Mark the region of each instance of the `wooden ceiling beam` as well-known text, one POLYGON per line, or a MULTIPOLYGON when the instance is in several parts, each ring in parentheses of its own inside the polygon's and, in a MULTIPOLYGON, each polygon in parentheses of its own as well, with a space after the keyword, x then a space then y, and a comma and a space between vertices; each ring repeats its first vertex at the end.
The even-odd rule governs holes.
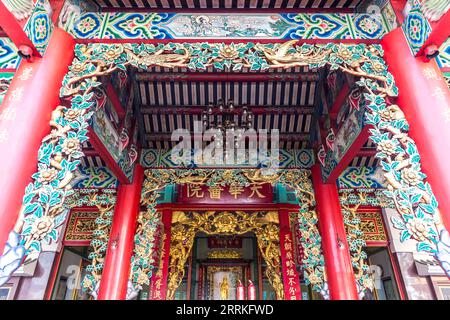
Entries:
MULTIPOLYGON (((184 106, 180 107, 174 106, 148 106, 141 106, 140 113, 143 114, 150 114, 148 115, 157 114, 159 115, 164 114, 171 114, 190 115, 188 114, 200 115, 205 110, 205 106, 184 106)), ((262 114, 269 114, 273 113, 280 114, 313 114, 315 107, 313 106, 248 106, 249 110, 255 115, 262 114)), ((240 114, 239 110, 240 108, 239 105, 236 109, 235 114, 239 115, 240 114)), ((213 114, 220 114, 217 110, 213 114)))
POLYGON ((246 73, 232 72, 212 72, 208 73, 204 72, 153 72, 137 73, 135 77, 138 82, 167 82, 171 81, 178 82, 254 82, 281 81, 288 81, 315 82, 319 81, 319 73, 314 71, 308 72, 257 72, 259 73, 251 72, 246 73))
POLYGON ((249 8, 254 13, 262 14, 267 13, 290 13, 294 14, 307 13, 311 14, 314 13, 353 13, 355 8, 335 8, 331 7, 327 8, 323 7, 315 8, 308 7, 298 8, 275 7, 257 8, 248 7, 242 8, 194 8, 180 8, 157 6, 159 7, 141 7, 131 6, 127 7, 109 6, 100 6, 102 12, 145 12, 168 13, 206 13, 210 14, 219 13, 233 14, 240 13, 248 14, 249 8))
MULTIPOLYGON (((309 133, 280 133, 279 136, 279 141, 287 142, 288 141, 309 141, 310 136, 309 133)), ((145 134, 144 137, 145 141, 171 141, 172 133, 173 132, 159 132, 161 133, 157 133, 145 134)), ((198 138, 197 138, 192 131, 190 134, 192 138, 196 139, 201 139, 201 138, 200 134, 198 138)), ((271 138, 270 133, 267 136, 269 142, 271 138)), ((177 142, 179 141, 174 141, 177 142)))

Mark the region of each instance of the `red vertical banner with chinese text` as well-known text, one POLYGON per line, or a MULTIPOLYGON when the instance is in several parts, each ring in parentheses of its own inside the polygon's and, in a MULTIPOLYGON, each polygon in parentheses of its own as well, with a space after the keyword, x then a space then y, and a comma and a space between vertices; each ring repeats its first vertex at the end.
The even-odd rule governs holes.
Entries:
POLYGON ((164 227, 164 233, 162 242, 162 249, 160 257, 159 268, 158 270, 152 279, 151 286, 151 300, 166 300, 167 286, 168 270, 170 254, 171 225, 172 221, 172 212, 169 210, 164 210, 163 213, 162 220, 164 227))
POLYGON ((289 214, 287 210, 280 210, 279 215, 280 237, 280 244, 282 268, 284 287, 285 300, 301 300, 301 292, 298 272, 297 272, 296 268, 295 257, 294 244, 292 234, 290 227, 290 223, 289 214))
POLYGON ((204 277, 203 271, 204 273, 204 269, 201 265, 199 268, 198 277, 198 285, 197 300, 204 300, 203 297, 203 291, 204 285, 203 281, 204 277))

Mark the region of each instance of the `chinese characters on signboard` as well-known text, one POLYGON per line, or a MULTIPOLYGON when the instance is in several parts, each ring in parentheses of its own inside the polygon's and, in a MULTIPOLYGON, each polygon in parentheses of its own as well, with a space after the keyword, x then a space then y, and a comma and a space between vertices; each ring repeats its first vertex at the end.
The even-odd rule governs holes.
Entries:
POLYGON ((271 203, 273 199, 272 188, 271 184, 263 184, 261 185, 253 184, 246 187, 238 185, 223 186, 219 185, 212 186, 187 184, 181 186, 180 192, 179 201, 185 203, 240 203, 238 204, 247 203, 271 203))

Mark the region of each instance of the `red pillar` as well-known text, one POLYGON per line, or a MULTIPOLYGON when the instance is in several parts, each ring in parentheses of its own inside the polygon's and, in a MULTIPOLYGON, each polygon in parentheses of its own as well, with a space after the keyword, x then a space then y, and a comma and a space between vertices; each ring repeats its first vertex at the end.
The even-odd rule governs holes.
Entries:
POLYGON ((140 201, 141 189, 144 178, 144 171, 141 165, 137 164, 134 171, 133 180, 131 184, 119 186, 109 243, 105 259, 105 263, 100 285, 98 300, 125 300, 126 296, 128 279, 129 279, 131 257, 133 253, 135 232, 137 220, 140 208, 140 201))
POLYGON ((294 256, 294 244, 291 230, 290 225, 289 212, 285 209, 281 209, 279 213, 280 241, 280 245, 282 268, 282 272, 284 287, 284 300, 301 300, 301 292, 299 280, 299 276, 297 271, 294 256))
POLYGON ((416 142, 421 159, 424 173, 428 176, 428 180, 439 203, 439 208, 446 228, 450 231, 450 172, 448 164, 450 157, 449 141, 450 137, 450 93, 443 77, 435 61, 424 62, 422 57, 415 58, 410 51, 401 28, 397 28, 384 37, 381 43, 385 52, 385 60, 394 78, 399 90, 397 103, 404 113, 407 120, 410 125, 410 135, 416 142))
POLYGON ((333 183, 323 183, 320 166, 316 164, 312 169, 312 173, 320 231, 322 240, 322 248, 324 256, 328 285, 330 292, 330 296, 332 300, 358 300, 355 276, 353 270, 341 211, 337 186, 333 183))
POLYGON ((35 58, 33 62, 22 61, 18 69, 0 109, 0 218, 0 251, 2 253, 9 233, 14 228, 21 206, 25 188, 31 181, 31 177, 37 170, 37 157, 42 138, 50 133, 50 125, 51 113, 60 102, 59 92, 63 78, 68 71, 68 67, 74 58, 74 47, 75 43, 72 37, 63 30, 56 28, 53 33, 47 50, 43 58, 35 58))

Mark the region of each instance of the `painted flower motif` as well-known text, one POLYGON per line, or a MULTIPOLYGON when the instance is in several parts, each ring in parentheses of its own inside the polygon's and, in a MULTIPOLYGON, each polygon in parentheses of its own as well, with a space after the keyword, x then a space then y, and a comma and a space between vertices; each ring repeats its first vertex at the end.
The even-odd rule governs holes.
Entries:
POLYGON ((295 174, 290 171, 284 174, 285 180, 289 182, 289 181, 293 181, 295 178, 295 174))
POLYGON ((352 53, 347 47, 343 46, 341 47, 340 47, 337 53, 337 54, 342 60, 346 61, 351 59, 352 57, 352 53))
POLYGON ((36 39, 38 40, 42 40, 46 38, 47 34, 47 23, 45 18, 37 18, 35 22, 35 27, 36 39))
POLYGON ((64 213, 66 209, 62 206, 54 206, 49 209, 49 216, 50 216, 54 217, 64 213))
POLYGON ((361 22, 360 21, 359 27, 367 33, 371 34, 379 28, 378 24, 372 19, 368 17, 364 17, 361 22))
POLYGON ((313 218, 313 216, 311 212, 309 210, 307 213, 306 211, 303 215, 303 217, 307 220, 309 220, 313 218))
POLYGON ((302 236, 306 239, 310 239, 311 238, 310 233, 308 230, 302 230, 301 232, 302 236))
POLYGON ((318 284, 322 282, 320 277, 319 277, 314 273, 310 273, 308 278, 311 284, 313 285, 318 284))
POLYGON ((54 223, 53 219, 47 216, 42 217, 35 220, 32 226, 31 232, 31 237, 36 240, 41 240, 52 231, 54 227, 54 223))
POLYGON ((96 26, 97 24, 95 20, 91 17, 86 17, 85 19, 81 20, 79 24, 78 23, 77 28, 81 33, 85 34, 88 33, 93 30, 96 26))
POLYGON ((38 182, 45 184, 47 184, 51 182, 57 178, 58 171, 56 169, 50 168, 49 169, 45 169, 40 171, 39 174, 38 182))
POLYGON ((219 49, 219 53, 218 51, 220 57, 226 60, 232 60, 238 57, 238 51, 231 45, 224 45, 219 49))
POLYGON ((146 256, 146 253, 145 246, 135 246, 135 254, 138 256, 146 256))
POLYGON ((381 118, 385 121, 399 120, 404 119, 404 114, 401 110, 398 105, 391 105, 379 112, 381 118))
POLYGON ((326 283, 324 283, 322 288, 320 289, 320 293, 321 293, 325 300, 329 300, 330 297, 329 294, 328 284, 326 283))
POLYGON ((232 181, 233 179, 233 171, 231 170, 228 170, 224 171, 224 172, 222 176, 225 181, 232 181))
POLYGON ((427 226, 423 220, 418 218, 413 218, 406 222, 406 227, 413 237, 414 238, 420 241, 424 241, 427 239, 428 235, 427 226))
POLYGON ((75 73, 83 73, 81 72, 85 71, 85 64, 78 61, 74 62, 73 63, 70 67, 70 70, 75 73))
POLYGON ((84 277, 83 282, 83 287, 87 289, 91 289, 93 288, 93 284, 91 279, 88 277, 84 277))
POLYGON ((69 138, 65 140, 62 145, 62 150, 66 155, 70 155, 73 153, 81 150, 81 147, 78 139, 76 138, 69 138))
POLYGON ((312 248, 311 249, 311 255, 312 253, 315 257, 316 256, 320 255, 320 248, 318 247, 314 247, 312 248))
POLYGON ((119 45, 120 46, 109 46, 105 53, 104 52, 104 56, 108 62, 113 62, 120 57, 120 56, 123 52, 123 47, 119 45))
POLYGON ((401 178, 407 183, 412 186, 414 186, 418 185, 421 180, 421 178, 417 170, 410 168, 406 168, 401 171, 401 178))
POLYGON ((410 35, 411 39, 418 41, 420 41, 422 36, 421 37, 422 31, 422 24, 420 20, 416 18, 412 18, 411 20, 410 18, 410 29, 409 27, 410 35))
POLYGON ((78 109, 68 109, 64 114, 65 119, 68 121, 73 121, 77 119, 81 114, 82 116, 82 111, 78 109))
POLYGON ((380 73, 384 71, 385 71, 385 66, 383 64, 378 61, 373 61, 371 64, 371 65, 372 71, 373 69, 376 73, 380 73))
POLYGON ((388 155, 391 155, 395 153, 396 146, 394 142, 390 140, 381 140, 377 146, 377 150, 384 153, 388 155))
POLYGON ((141 271, 141 273, 140 271, 137 277, 137 283, 142 285, 143 284, 147 284, 149 280, 148 277, 145 272, 141 271))

